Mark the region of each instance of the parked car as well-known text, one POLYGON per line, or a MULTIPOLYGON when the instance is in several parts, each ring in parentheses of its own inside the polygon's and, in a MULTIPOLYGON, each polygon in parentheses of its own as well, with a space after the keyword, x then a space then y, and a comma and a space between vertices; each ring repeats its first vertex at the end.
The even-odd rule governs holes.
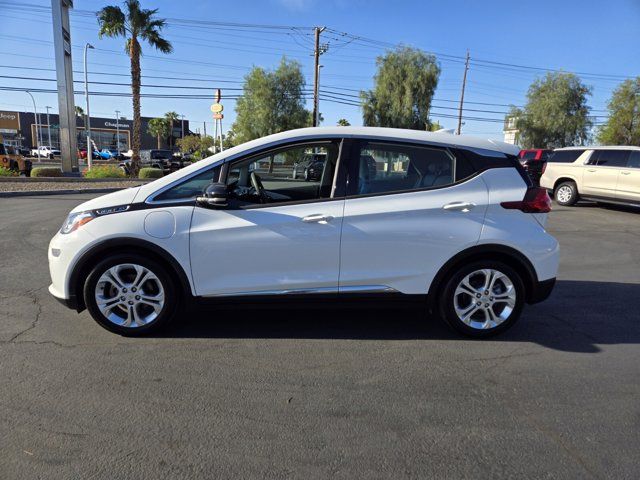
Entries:
POLYGON ((555 150, 548 160, 548 164, 540 182, 541 186, 551 191, 559 204, 567 206, 573 205, 580 199, 592 200, 597 202, 640 206, 640 147, 628 146, 604 146, 602 147, 570 147, 555 150))
MULTIPOLYGON (((185 162, 180 156, 176 157, 171 150, 165 149, 153 149, 149 150, 140 150, 140 167, 150 167, 162 169, 165 175, 179 169, 189 162, 185 162)), ((120 166, 127 175, 130 173, 130 166, 131 162, 130 159, 120 162, 120 166)))
POLYGON ((49 146, 40 146, 31 150, 31 155, 34 157, 38 157, 52 159, 56 156, 60 156, 61 154, 60 150, 53 148, 49 146))
POLYGON ((21 175, 30 176, 32 167, 32 162, 26 158, 20 153, 20 149, 16 147, 7 145, 0 143, 0 166, 13 171, 21 175))
POLYGON ((461 333, 482 338, 508 329, 518 319, 525 304, 544 300, 553 289, 558 263, 558 243, 544 228, 550 203, 546 190, 534 187, 517 160, 517 151, 512 145, 447 134, 383 128, 329 127, 294 130, 244 143, 147 184, 95 198, 74 208, 50 243, 48 253, 52 283, 48 291, 61 302, 81 312, 85 307, 102 327, 123 335, 141 335, 159 329, 177 316, 180 306, 194 303, 299 298, 343 299, 352 296, 417 298, 461 333), (302 183, 268 173, 256 174, 255 165, 275 155, 301 159, 310 147, 325 152, 324 173, 319 180, 302 183))
POLYGON ((324 162, 326 159, 326 154, 319 152, 313 153, 308 153, 303 156, 300 160, 294 163, 293 174, 293 178, 296 179, 301 177, 306 180, 307 170, 313 163, 318 162, 324 162))
POLYGON ((524 149, 519 152, 518 158, 519 158, 521 164, 527 172, 535 185, 539 185, 540 178, 544 172, 547 160, 553 151, 550 149, 524 149))

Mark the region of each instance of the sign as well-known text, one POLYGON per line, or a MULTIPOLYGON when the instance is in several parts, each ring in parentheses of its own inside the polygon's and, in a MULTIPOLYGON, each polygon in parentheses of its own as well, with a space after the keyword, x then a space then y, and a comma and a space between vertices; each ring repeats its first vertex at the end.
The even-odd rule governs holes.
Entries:
POLYGON ((216 120, 220 120, 224 118, 224 115, 221 113, 214 113, 213 115, 213 119, 216 120))
POLYGON ((5 133, 15 133, 20 128, 19 123, 19 114, 16 112, 0 111, 0 129, 5 130, 12 130, 12 132, 2 132, 5 133))
POLYGON ((127 124, 119 123, 115 123, 108 121, 107 120, 104 124, 105 127, 120 128, 129 129, 131 125, 127 124))
POLYGON ((223 105, 222 105, 219 103, 213 103, 210 108, 213 113, 220 113, 224 110, 223 105))
POLYGON ((221 91, 220 89, 216 89, 215 96, 215 103, 219 103, 221 99, 221 91))

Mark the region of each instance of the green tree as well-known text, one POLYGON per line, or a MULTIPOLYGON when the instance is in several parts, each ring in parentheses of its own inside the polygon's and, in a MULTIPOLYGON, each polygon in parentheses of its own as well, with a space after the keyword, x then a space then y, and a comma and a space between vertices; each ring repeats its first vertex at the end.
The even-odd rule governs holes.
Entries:
POLYGON ((169 135, 170 127, 169 122, 164 118, 154 118, 149 121, 147 130, 149 134, 157 138, 157 148, 160 149, 161 147, 161 139, 165 138, 169 135))
POLYGON ((267 135, 310 125, 311 114, 305 107, 303 92, 305 83, 300 64, 295 61, 287 61, 284 57, 276 70, 271 72, 255 66, 244 79, 243 94, 236 103, 236 120, 232 127, 235 134, 234 143, 238 144, 267 135))
POLYGON ((168 122, 170 127, 169 146, 172 147, 174 146, 174 138, 173 134, 174 128, 174 123, 178 121, 180 117, 178 113, 174 111, 166 112, 164 117, 168 122))
POLYGON ((361 91, 360 95, 362 103, 363 115, 363 122, 365 126, 376 126, 422 130, 427 130, 430 124, 428 115, 441 70, 434 56, 417 49, 406 47, 401 47, 378 58, 376 62, 378 70, 374 78, 374 88, 370 91, 361 91))
POLYGON ((208 150, 215 144, 214 138, 208 135, 204 136, 194 135, 188 135, 183 138, 178 139, 176 143, 183 153, 191 153, 197 160, 207 157, 212 153, 208 150))
POLYGON ((351 125, 349 121, 343 118, 342 118, 338 120, 337 125, 338 126, 349 126, 351 125))
POLYGON ((137 177, 140 163, 141 131, 140 97, 141 75, 140 57, 142 53, 140 41, 144 41, 154 48, 166 54, 171 53, 173 49, 171 43, 161 36, 161 31, 166 25, 165 19, 156 18, 157 9, 142 9, 139 0, 125 0, 125 12, 118 6, 106 6, 97 13, 99 27, 99 37, 122 37, 126 39, 125 50, 130 59, 132 83, 133 127, 131 175, 137 177))
POLYGON ((598 134, 598 140, 601 144, 610 145, 640 145, 640 77, 627 80, 620 84, 613 93, 608 105, 608 110, 609 116, 607 121, 601 128, 598 134))
POLYGON ((435 122, 430 122, 430 124, 428 128, 428 131, 433 132, 443 129, 443 126, 437 121, 433 121, 435 122))
POLYGON ((589 115, 590 108, 586 105, 588 97, 591 93, 591 88, 583 84, 577 76, 570 73, 557 72, 547 74, 544 78, 536 79, 529 88, 527 95, 527 103, 523 109, 512 107, 508 117, 514 117, 518 131, 517 140, 524 148, 556 148, 584 144, 589 138, 589 130, 592 124, 589 115))

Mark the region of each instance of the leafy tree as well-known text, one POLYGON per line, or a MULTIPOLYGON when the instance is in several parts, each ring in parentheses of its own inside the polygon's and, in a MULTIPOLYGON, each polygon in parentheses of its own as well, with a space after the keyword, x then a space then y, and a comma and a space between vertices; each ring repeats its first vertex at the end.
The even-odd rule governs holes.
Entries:
POLYGON ((349 121, 343 118, 342 118, 338 120, 337 125, 338 126, 349 126, 351 125, 349 121))
POLYGON ((212 136, 187 135, 183 138, 178 139, 176 143, 183 153, 192 153, 196 159, 200 159, 210 155, 211 151, 207 150, 212 147, 215 142, 212 136))
POLYGON ((239 144, 257 138, 287 130, 309 126, 311 117, 310 112, 305 109, 305 103, 303 93, 305 83, 300 64, 295 61, 287 61, 284 57, 276 70, 271 72, 255 66, 249 74, 245 76, 242 96, 238 100, 235 107, 237 116, 232 128, 235 134, 234 144, 239 144))
POLYGON ((433 132, 435 132, 444 128, 438 121, 433 121, 435 122, 430 122, 430 124, 428 128, 428 131, 433 132))
POLYGON ((591 92, 591 88, 583 84, 575 74, 560 72, 558 73, 548 73, 544 78, 535 80, 529 88, 527 95, 527 102, 523 110, 512 106, 508 117, 515 117, 518 131, 517 141, 525 148, 554 148, 584 144, 589 138, 589 130, 592 124, 588 114, 590 110, 587 104, 587 99, 591 92))
POLYGON ((106 6, 97 13, 99 27, 99 37, 126 37, 125 50, 130 59, 132 81, 133 131, 132 147, 133 153, 131 161, 131 176, 137 177, 140 163, 141 131, 140 97, 141 73, 140 59, 141 53, 141 41, 145 41, 151 46, 165 54, 171 53, 173 49, 171 44, 160 35, 167 22, 163 19, 156 18, 157 9, 142 9, 139 0, 125 0, 125 12, 118 6, 106 6))
POLYGON ((378 58, 376 62, 378 70, 374 78, 374 88, 370 91, 361 91, 360 95, 362 103, 364 125, 425 130, 430 126, 428 114, 441 71, 435 57, 420 50, 408 47, 400 47, 394 51, 389 52, 378 58))
POLYGON ((83 117, 84 116, 84 112, 83 108, 79 106, 75 106, 75 115, 79 117, 83 117))
POLYGON ((601 144, 616 145, 640 145, 640 77, 624 81, 613 93, 608 105, 609 118, 599 131, 598 140, 601 144))
POLYGON ((180 119, 180 117, 178 113, 174 111, 166 112, 164 118, 168 121, 170 128, 170 138, 169 136, 170 141, 169 146, 172 147, 174 146, 174 138, 173 133, 174 127, 174 123, 180 119))
POLYGON ((147 131, 153 136, 157 137, 157 148, 160 149, 161 147, 161 139, 165 138, 169 135, 170 127, 169 122, 164 118, 154 118, 149 121, 147 131))

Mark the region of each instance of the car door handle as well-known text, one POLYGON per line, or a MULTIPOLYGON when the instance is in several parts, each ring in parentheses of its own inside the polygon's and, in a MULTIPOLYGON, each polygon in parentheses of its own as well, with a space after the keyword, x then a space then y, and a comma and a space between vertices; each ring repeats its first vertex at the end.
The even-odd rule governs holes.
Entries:
POLYGON ((326 223, 332 220, 335 217, 329 216, 331 215, 319 214, 311 214, 313 215, 309 215, 302 218, 302 221, 306 223, 326 223))
POLYGON ((620 173, 623 175, 628 175, 632 172, 626 171, 621 171, 620 173))
POLYGON ((469 211, 476 206, 474 203, 468 202, 453 202, 443 206, 443 209, 449 211, 458 211, 467 212, 469 211))

